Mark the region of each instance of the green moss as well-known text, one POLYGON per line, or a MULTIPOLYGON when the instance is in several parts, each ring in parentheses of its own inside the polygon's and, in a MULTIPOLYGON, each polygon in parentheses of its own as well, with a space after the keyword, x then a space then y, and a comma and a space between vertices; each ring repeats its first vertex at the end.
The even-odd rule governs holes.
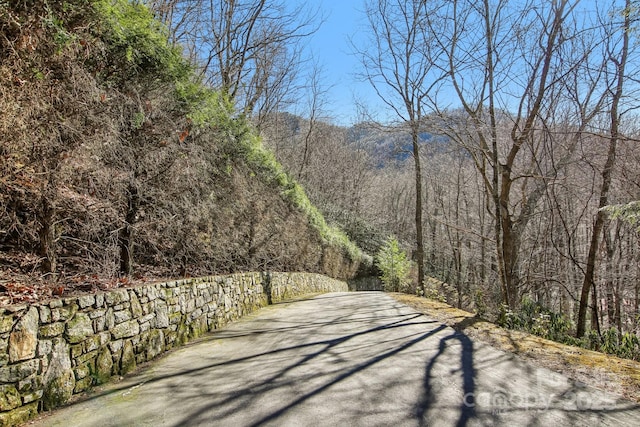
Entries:
POLYGON ((28 421, 28 420, 37 416, 38 410, 38 402, 32 402, 32 403, 25 405, 11 411, 0 413, 0 427, 9 427, 19 425, 24 423, 28 421))
POLYGON ((73 371, 69 369, 60 373, 61 374, 48 383, 45 389, 42 400, 44 410, 50 410, 59 406, 67 402, 72 396, 75 386, 75 379, 73 371))
POLYGON ((135 356, 132 342, 129 340, 124 343, 122 351, 122 356, 120 362, 120 373, 124 375, 125 374, 135 369, 136 365, 135 356))
POLYGON ((176 342, 179 346, 183 345, 188 342, 189 338, 189 327, 185 324, 184 317, 182 317, 178 325, 176 342))
POLYGON ((19 393, 13 385, 5 385, 0 387, 0 411, 7 411, 15 408, 21 405, 21 399, 19 393))
POLYGON ((61 322, 53 323, 41 326, 39 329, 39 333, 40 337, 45 338, 50 338, 55 337, 60 335, 64 332, 65 328, 65 324, 61 322))
POLYGON ((0 315, 0 333, 5 333, 11 331, 12 328, 14 323, 14 318, 12 314, 8 314, 10 315, 0 315))
POLYGON ((110 379, 112 372, 113 363, 112 359, 111 354, 108 349, 104 348, 99 354, 96 360, 95 381, 96 384, 102 384, 106 383, 110 379))
POLYGON ((77 312, 72 319, 67 322, 66 329, 66 335, 69 343, 74 344, 82 342, 94 333, 91 319, 89 317, 86 313, 77 312))
POLYGON ((348 237, 343 231, 338 228, 329 226, 320 211, 312 204, 301 185, 285 172, 282 166, 276 159, 272 152, 264 148, 259 137, 252 133, 248 133, 239 141, 249 165, 254 169, 261 172, 268 182, 282 188, 281 193, 287 200, 307 217, 311 226, 318 231, 319 235, 325 243, 342 249, 351 259, 369 264, 373 261, 363 253, 348 237))
POLYGON ((83 378, 82 379, 76 380, 75 388, 74 389, 74 393, 80 393, 89 389, 93 384, 93 377, 89 376, 83 378))
POLYGON ((168 80, 179 80, 187 78, 190 74, 190 69, 180 52, 169 44, 167 30, 159 21, 154 18, 153 14, 144 3, 125 0, 103 0, 95 2, 95 7, 100 17, 100 21, 110 59, 119 72, 109 76, 120 81, 142 75, 152 75, 155 79, 168 80))

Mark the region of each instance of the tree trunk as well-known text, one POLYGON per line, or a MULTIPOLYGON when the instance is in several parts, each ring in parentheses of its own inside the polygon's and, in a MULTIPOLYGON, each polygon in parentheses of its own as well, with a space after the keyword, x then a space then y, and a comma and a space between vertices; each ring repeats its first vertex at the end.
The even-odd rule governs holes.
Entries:
POLYGON ((616 320, 617 314, 616 308, 618 307, 617 300, 618 295, 615 289, 615 281, 614 264, 615 247, 613 243, 609 228, 607 224, 605 224, 604 231, 604 239, 606 250, 606 276, 605 280, 606 300, 607 328, 618 324, 616 320))
POLYGON ((419 153, 419 129, 417 123, 412 123, 412 137, 413 155, 415 167, 415 186, 416 196, 415 215, 416 237, 416 261, 418 265, 418 286, 424 293, 425 289, 424 256, 423 227, 422 220, 423 207, 422 206, 422 180, 421 163, 419 153))
MULTIPOLYGON (((613 169, 615 164, 617 147, 619 135, 620 116, 618 112, 618 108, 623 95, 623 85, 625 77, 625 68, 627 61, 629 49, 629 34, 631 26, 630 13, 625 13, 624 24, 622 30, 623 43, 619 61, 612 52, 609 57, 617 66, 615 78, 616 85, 611 102, 609 147, 607 157, 602 173, 602 181, 598 209, 595 220, 587 258, 587 267, 585 273, 580 296, 576 334, 577 338, 584 336, 586 329, 586 316, 590 290, 594 290, 592 310, 597 311, 597 304, 595 292, 595 269, 597 252, 600 236, 606 219, 605 214, 602 210, 608 203, 609 191, 611 185, 613 169)), ((626 0, 625 8, 628 12, 631 7, 631 0, 626 0)))
POLYGON ((54 201, 54 190, 48 189, 42 199, 41 209, 39 217, 40 226, 39 233, 39 254, 42 258, 41 271, 46 274, 55 274, 57 266, 57 258, 55 236, 55 222, 56 211, 54 201))
POLYGON ((518 292, 519 279, 518 262, 519 240, 508 212, 506 212, 501 219, 502 223, 502 243, 501 250, 503 259, 504 271, 504 287, 505 293, 504 298, 509 307, 513 309, 517 307, 518 299, 518 292))
POLYGON ((127 211, 125 215, 125 223, 119 234, 118 241, 120 252, 120 273, 127 276, 133 274, 134 252, 134 226, 136 221, 139 208, 139 199, 137 187, 130 183, 128 191, 127 211))

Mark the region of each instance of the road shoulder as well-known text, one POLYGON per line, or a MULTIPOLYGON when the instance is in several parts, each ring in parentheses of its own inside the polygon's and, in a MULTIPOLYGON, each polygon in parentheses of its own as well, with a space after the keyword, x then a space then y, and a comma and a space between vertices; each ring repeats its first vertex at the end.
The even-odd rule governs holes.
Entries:
POLYGON ((447 304, 411 295, 396 293, 389 293, 393 298, 402 303, 477 340, 488 344, 495 348, 512 353, 532 364, 558 372, 576 381, 604 391, 620 395, 629 400, 640 403, 640 363, 606 354, 563 344, 541 338, 524 332, 505 329, 478 317, 472 313, 457 309, 447 304))

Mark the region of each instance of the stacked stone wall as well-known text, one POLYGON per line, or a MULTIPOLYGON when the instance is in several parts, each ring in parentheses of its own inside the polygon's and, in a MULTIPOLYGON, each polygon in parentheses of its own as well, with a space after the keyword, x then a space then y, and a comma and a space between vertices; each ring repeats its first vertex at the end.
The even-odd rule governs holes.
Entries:
POLYGON ((346 283, 320 275, 304 273, 245 273, 232 275, 186 279, 117 289, 108 292, 58 299, 31 305, 15 305, 0 309, 0 426, 19 424, 36 415, 39 411, 52 409, 69 401, 74 394, 81 393, 93 386, 107 382, 113 375, 124 375, 141 363, 151 360, 168 350, 200 336, 265 305, 305 294, 349 290, 346 283))

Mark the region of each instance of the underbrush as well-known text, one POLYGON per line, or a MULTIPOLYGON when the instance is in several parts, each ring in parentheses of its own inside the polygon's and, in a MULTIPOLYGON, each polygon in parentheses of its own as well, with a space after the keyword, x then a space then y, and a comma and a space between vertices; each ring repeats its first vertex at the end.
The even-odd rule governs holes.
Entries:
POLYGON ((621 333, 615 328, 606 329, 599 335, 593 328, 582 338, 573 337, 574 325, 566 315, 557 313, 528 298, 523 298, 519 310, 513 311, 503 304, 500 308, 500 312, 497 322, 500 326, 510 329, 522 331, 561 343, 576 346, 590 350, 599 351, 627 359, 640 360, 640 340, 634 332, 625 332, 621 333))

